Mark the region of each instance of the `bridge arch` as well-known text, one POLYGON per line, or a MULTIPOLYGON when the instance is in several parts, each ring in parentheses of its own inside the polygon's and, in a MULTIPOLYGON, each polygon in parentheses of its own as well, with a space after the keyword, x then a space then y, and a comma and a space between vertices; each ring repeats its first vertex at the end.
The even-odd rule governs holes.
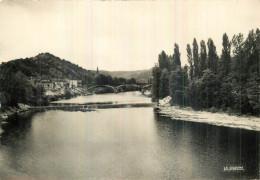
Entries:
POLYGON ((122 84, 124 85, 120 85, 116 87, 117 92, 121 92, 132 91, 136 91, 141 90, 141 86, 140 85, 132 84, 122 84))
POLYGON ((93 93, 95 92, 96 94, 96 90, 99 88, 108 88, 105 90, 108 90, 111 91, 109 90, 114 91, 110 93, 116 93, 117 92, 116 88, 112 87, 114 86, 106 85, 95 85, 97 86, 92 86, 88 88, 87 89, 88 92, 93 93))

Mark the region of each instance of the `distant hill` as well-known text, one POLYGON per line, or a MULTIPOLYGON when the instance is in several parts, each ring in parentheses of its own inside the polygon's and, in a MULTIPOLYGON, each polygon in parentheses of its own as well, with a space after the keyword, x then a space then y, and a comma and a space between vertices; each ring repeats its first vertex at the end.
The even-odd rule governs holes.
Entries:
POLYGON ((26 76, 29 77, 27 78, 32 77, 40 79, 48 79, 53 78, 60 79, 67 78, 72 79, 89 80, 93 80, 94 76, 94 73, 76 65, 70 62, 59 58, 49 53, 42 53, 34 57, 29 58, 12 60, 7 62, 3 62, 0 66, 0 73, 10 73, 14 74, 20 71, 21 72, 26 76))
POLYGON ((113 77, 120 77, 128 79, 133 78, 134 78, 138 81, 136 82, 143 82, 147 83, 148 79, 150 79, 152 76, 152 69, 147 69, 149 70, 144 70, 128 71, 107 71, 101 70, 99 71, 100 73, 105 75, 109 75, 113 77))
MULTIPOLYGON (((41 53, 34 57, 19 59, 12 60, 7 62, 3 62, 0 66, 0 75, 5 73, 6 74, 10 73, 11 74, 17 74, 15 73, 20 72, 28 78, 47 79, 65 79, 63 78, 83 80, 83 84, 90 82, 91 83, 95 82, 94 78, 96 73, 97 72, 84 69, 81 67, 68 61, 55 56, 49 53, 41 53)), ((125 71, 111 71, 99 70, 100 74, 109 75, 114 78, 115 77, 121 77, 126 79, 135 78, 137 82, 143 82, 147 83, 148 79, 152 78, 152 68, 147 70, 125 71)))

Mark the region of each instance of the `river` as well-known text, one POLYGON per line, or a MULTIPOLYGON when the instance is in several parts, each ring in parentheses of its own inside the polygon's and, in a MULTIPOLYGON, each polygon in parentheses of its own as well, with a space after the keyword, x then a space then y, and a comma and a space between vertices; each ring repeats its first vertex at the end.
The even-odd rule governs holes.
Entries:
MULTIPOLYGON (((3 129, 1 136, 0 153, 0 179, 110 179, 194 179, 259 178, 259 132, 211 125, 207 124, 180 120, 175 120, 162 116, 154 107, 139 107, 137 108, 122 108, 100 109, 96 111, 86 112, 61 111, 57 110, 41 112, 17 117, 3 129), (224 168, 232 168, 233 166, 240 167, 243 171, 224 171, 224 168)), ((59 102, 64 103, 111 102, 115 103, 138 102, 150 102, 150 98, 143 96, 137 92, 130 92, 126 93, 99 95, 76 98, 59 102)))

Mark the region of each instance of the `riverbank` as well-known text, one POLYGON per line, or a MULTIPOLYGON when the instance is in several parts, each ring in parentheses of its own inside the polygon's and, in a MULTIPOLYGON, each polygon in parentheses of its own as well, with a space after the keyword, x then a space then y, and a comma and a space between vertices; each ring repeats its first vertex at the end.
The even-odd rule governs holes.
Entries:
POLYGON ((7 107, 3 110, 0 111, 0 135, 3 131, 3 127, 7 125, 11 122, 13 118, 11 117, 15 117, 17 115, 23 115, 31 112, 34 111, 29 109, 30 106, 26 105, 27 104, 18 103, 17 107, 7 107))
POLYGON ((27 104, 18 103, 17 107, 7 107, 3 110, 0 113, 0 120, 3 121, 1 120, 6 120, 8 117, 13 115, 17 113, 20 114, 18 113, 22 113, 28 111, 30 106, 26 105, 27 104))
MULTIPOLYGON (((18 103, 17 106, 12 106, 4 107, 0 112, 0 124, 5 122, 9 117, 14 115, 15 114, 20 114, 30 110, 30 106, 22 103, 18 103)), ((48 96, 46 96, 46 102, 45 102, 41 105, 45 106, 49 106, 50 103, 55 101, 62 100, 70 99, 76 97, 80 95, 80 93, 71 93, 70 96, 66 96, 66 94, 54 93, 52 94, 48 94, 48 96)))
POLYGON ((189 107, 182 108, 175 106, 171 106, 170 103, 170 97, 163 98, 165 99, 159 101, 159 109, 160 113, 164 116, 170 117, 175 120, 179 120, 190 121, 205 123, 214 125, 218 126, 222 126, 236 128, 240 128, 249 130, 260 131, 260 119, 259 117, 249 116, 242 116, 230 115, 224 112, 217 112, 215 113, 203 111, 196 111, 189 107))

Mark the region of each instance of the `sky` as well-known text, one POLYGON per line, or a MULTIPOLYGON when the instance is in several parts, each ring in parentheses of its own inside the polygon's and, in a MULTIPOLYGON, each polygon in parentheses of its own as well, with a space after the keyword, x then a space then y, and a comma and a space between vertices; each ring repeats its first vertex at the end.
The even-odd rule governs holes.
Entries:
POLYGON ((173 54, 174 43, 179 44, 180 48, 182 65, 187 64, 186 47, 188 43, 192 44, 193 38, 197 38, 198 44, 202 39, 206 41, 210 36, 216 45, 218 54, 220 55, 222 46, 222 36, 225 31, 231 39, 234 34, 243 33, 246 37, 250 29, 260 28, 260 0, 249 0, 245 1, 233 0, 177 0, 173 1, 169 0, 131 0, 127 1, 113 0, 108 1, 80 0, 0 0, 0 63, 14 59, 32 57, 43 52, 48 52, 63 59, 68 60, 84 68, 94 70, 98 67, 101 70, 120 71, 150 69, 158 60, 158 55, 163 49, 168 54, 173 54))

